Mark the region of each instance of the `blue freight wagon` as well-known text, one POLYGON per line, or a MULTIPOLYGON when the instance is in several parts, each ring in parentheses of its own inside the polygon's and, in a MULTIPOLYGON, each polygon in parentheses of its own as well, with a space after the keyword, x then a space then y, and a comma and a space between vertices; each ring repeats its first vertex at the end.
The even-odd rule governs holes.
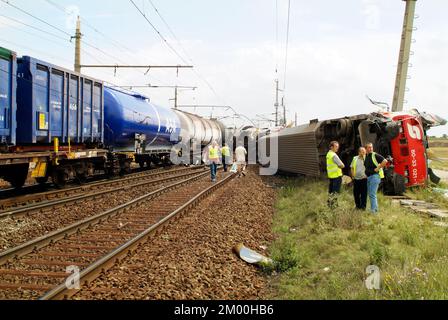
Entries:
POLYGON ((54 138, 58 138, 61 145, 70 142, 75 144, 98 145, 103 142, 104 100, 102 82, 31 57, 26 56, 18 59, 17 88, 17 144, 37 144, 48 145, 54 143, 54 138))
POLYGON ((5 146, 4 151, 7 151, 7 146, 16 144, 16 101, 15 97, 16 87, 16 53, 1 47, 0 48, 0 145, 5 146))
MULTIPOLYGON (((23 186, 27 178, 33 178, 39 183, 46 183, 50 177, 55 186, 64 186, 67 181, 74 180, 83 181, 99 172, 103 172, 110 176, 130 172, 132 162, 136 162, 142 166, 169 164, 174 145, 181 141, 186 144, 196 140, 202 147, 214 140, 220 141, 225 127, 215 120, 208 120, 186 113, 155 105, 148 98, 136 93, 103 86, 103 82, 28 56, 17 58, 14 53, 6 49, 0 48, 0 177, 16 188, 23 186)), ((174 152, 180 151, 176 146, 174 152)))
POLYGON ((140 94, 134 92, 118 90, 110 87, 105 87, 105 142, 107 146, 111 146, 115 152, 133 154, 134 160, 142 166, 147 165, 149 166, 151 162, 157 164, 163 162, 164 160, 169 161, 169 156, 173 145, 179 142, 179 138, 181 129, 179 117, 169 108, 157 106, 151 103, 148 98, 140 94))
POLYGON ((0 178, 10 182, 12 186, 17 188, 23 186, 27 178, 35 178, 37 182, 44 183, 51 177, 54 184, 62 187, 67 181, 75 179, 82 181, 99 171, 107 171, 108 151, 102 147, 103 142, 104 112, 104 91, 102 82, 31 57, 16 58, 15 54, 8 50, 0 48, 0 144, 5 146, 0 154, 0 178))

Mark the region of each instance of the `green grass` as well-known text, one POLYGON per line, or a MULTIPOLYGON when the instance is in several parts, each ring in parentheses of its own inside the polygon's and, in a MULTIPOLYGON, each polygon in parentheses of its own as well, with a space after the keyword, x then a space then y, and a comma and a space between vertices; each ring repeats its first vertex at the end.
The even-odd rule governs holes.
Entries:
POLYGON ((430 167, 434 169, 443 170, 444 170, 448 171, 448 147, 435 147, 430 149, 429 153, 433 155, 438 159, 434 159, 431 163, 430 167))
POLYGON ((273 294, 271 298, 280 299, 448 299, 448 229, 435 226, 430 218, 413 213, 401 207, 392 205, 389 200, 381 196, 379 200, 381 212, 376 216, 354 210, 351 191, 344 191, 339 200, 339 208, 333 211, 329 210, 326 205, 326 183, 318 181, 290 180, 280 192, 274 223, 274 230, 277 235, 277 239, 270 248, 271 257, 277 261, 278 274, 272 277, 273 294), (366 268, 370 265, 377 265, 381 271, 381 290, 369 290, 365 288, 366 268))

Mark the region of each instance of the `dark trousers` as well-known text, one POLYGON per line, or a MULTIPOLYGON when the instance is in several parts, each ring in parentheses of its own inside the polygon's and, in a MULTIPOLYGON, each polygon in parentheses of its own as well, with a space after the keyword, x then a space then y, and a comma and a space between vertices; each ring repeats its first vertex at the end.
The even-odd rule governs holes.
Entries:
POLYGON ((341 177, 333 179, 329 179, 329 194, 328 205, 331 209, 335 209, 338 205, 338 194, 340 193, 342 185, 342 177, 341 177))
POLYGON ((368 195, 367 188, 367 179, 364 179, 360 180, 354 180, 354 185, 353 189, 354 197, 356 205, 356 208, 364 210, 366 209, 367 201, 367 193, 368 195))
POLYGON ((338 177, 340 178, 330 179, 329 180, 329 194, 331 194, 340 193, 342 184, 342 177, 338 177))
POLYGON ((210 163, 211 177, 212 181, 216 180, 217 176, 217 170, 218 164, 216 162, 212 162, 210 163))
POLYGON ((228 157, 224 156, 223 155, 222 160, 224 172, 227 172, 228 170, 228 157))

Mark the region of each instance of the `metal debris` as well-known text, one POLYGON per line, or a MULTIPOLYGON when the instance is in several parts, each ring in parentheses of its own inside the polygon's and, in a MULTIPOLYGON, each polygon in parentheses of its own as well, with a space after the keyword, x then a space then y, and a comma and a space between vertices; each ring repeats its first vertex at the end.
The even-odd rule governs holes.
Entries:
POLYGON ((268 265, 273 263, 273 260, 262 255, 257 252, 250 249, 241 244, 238 245, 234 247, 234 252, 244 261, 250 264, 261 265, 268 265))
POLYGON ((416 212, 426 214, 436 218, 443 219, 444 219, 448 218, 448 210, 442 209, 438 206, 432 203, 430 203, 420 200, 399 200, 401 205, 410 209, 416 212))

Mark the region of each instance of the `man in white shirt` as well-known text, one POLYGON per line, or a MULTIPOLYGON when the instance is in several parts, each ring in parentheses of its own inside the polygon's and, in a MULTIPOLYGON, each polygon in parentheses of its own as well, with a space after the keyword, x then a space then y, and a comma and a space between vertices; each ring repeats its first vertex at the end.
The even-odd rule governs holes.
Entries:
POLYGON ((246 171, 246 160, 247 152, 244 146, 240 145, 236 148, 235 152, 235 156, 236 162, 238 166, 239 170, 238 169, 239 174, 238 177, 241 177, 241 174, 245 176, 246 176, 245 169, 246 171))

